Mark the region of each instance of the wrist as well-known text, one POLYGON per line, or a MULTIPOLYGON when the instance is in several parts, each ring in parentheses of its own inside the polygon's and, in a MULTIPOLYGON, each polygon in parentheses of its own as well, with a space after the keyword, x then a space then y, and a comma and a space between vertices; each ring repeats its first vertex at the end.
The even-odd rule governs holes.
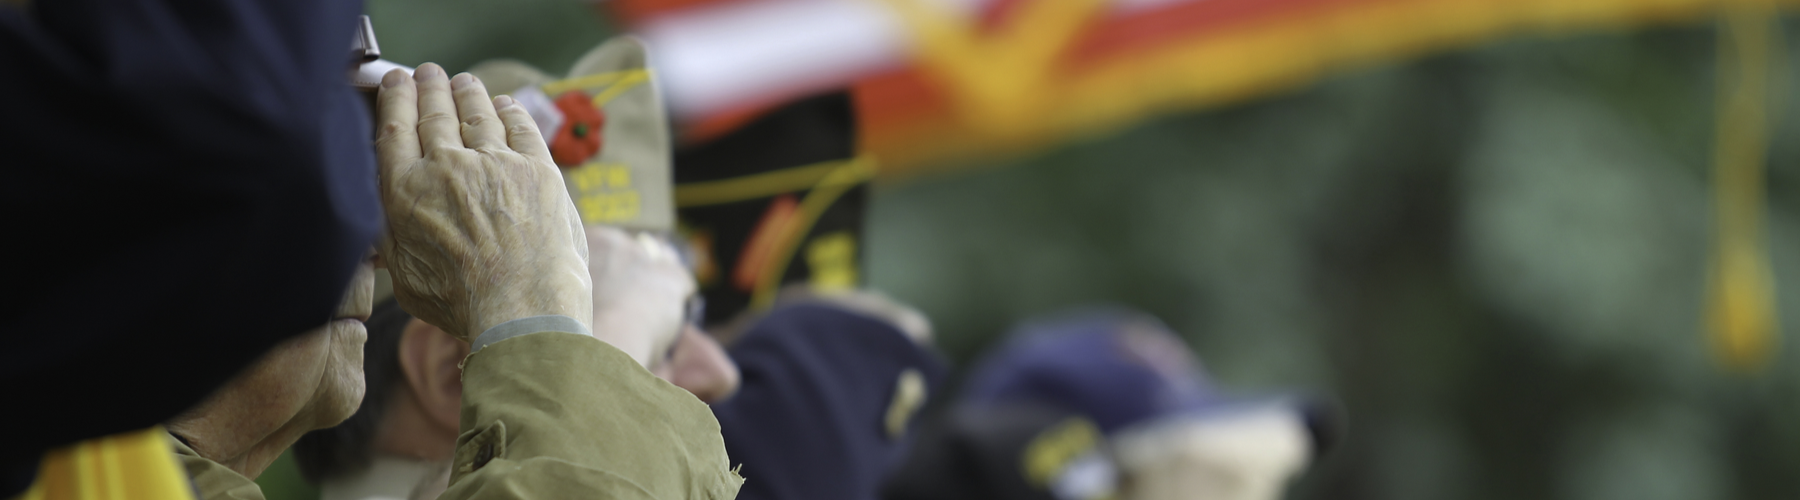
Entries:
POLYGON ((499 291, 477 300, 470 311, 465 338, 471 340, 489 329, 509 321, 538 316, 566 316, 572 318, 591 333, 592 329, 591 287, 584 273, 559 279, 548 279, 534 280, 534 286, 526 290, 513 290, 499 291))
POLYGON ((546 332, 561 332, 589 336, 594 335, 589 329, 571 317, 559 315, 543 315, 511 320, 487 329, 470 340, 470 354, 478 352, 489 345, 515 337, 546 332))

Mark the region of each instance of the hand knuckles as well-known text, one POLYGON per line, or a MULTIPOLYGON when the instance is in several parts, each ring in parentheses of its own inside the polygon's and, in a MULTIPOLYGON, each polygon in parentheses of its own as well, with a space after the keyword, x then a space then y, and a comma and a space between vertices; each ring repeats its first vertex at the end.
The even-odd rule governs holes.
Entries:
POLYGON ((403 85, 391 87, 382 87, 377 92, 377 100, 385 102, 404 102, 410 97, 414 96, 414 85, 403 85))
POLYGON ((470 97, 479 96, 483 98, 487 98, 487 91, 484 84, 478 79, 473 79, 469 84, 453 91, 456 96, 470 97))
MULTIPOLYGON (((464 150, 455 148, 441 147, 431 147, 425 153, 425 157, 429 165, 436 166, 440 166, 464 163, 467 159, 464 154, 464 150)), ((441 169, 430 169, 426 171, 435 173, 439 175, 446 175, 451 172, 441 169)))
POLYGON ((495 117, 489 115, 485 113, 475 113, 463 117, 461 122, 470 127, 479 127, 490 124, 495 117))
POLYGON ((390 120, 382 123, 378 131, 378 138, 383 139, 389 139, 398 135, 408 132, 409 128, 403 122, 390 120))
POLYGON ((455 115, 445 111, 434 111, 422 114, 419 118, 419 124, 423 124, 448 120, 454 122, 460 121, 455 115))
POLYGON ((377 150, 384 150, 395 147, 396 143, 401 143, 410 138, 395 132, 394 134, 385 134, 378 137, 375 142, 375 146, 377 150))

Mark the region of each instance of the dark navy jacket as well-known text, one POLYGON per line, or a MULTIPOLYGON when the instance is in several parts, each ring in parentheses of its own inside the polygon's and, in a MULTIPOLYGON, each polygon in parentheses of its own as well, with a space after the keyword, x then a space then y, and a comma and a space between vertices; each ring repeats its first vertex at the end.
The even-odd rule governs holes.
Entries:
POLYGON ((18 491, 39 454, 49 446, 157 424, 195 403, 274 343, 327 322, 358 260, 366 254, 381 224, 367 112, 344 79, 361 0, 37 0, 26 9, 0 4, 0 140, 0 205, 8 297, 0 303, 0 396, 8 410, 0 427, 12 430, 0 459, 0 498, 18 491))
POLYGON ((888 323, 826 305, 795 305, 775 309, 730 347, 729 354, 739 366, 743 377, 740 391, 731 399, 713 406, 731 461, 742 466, 741 473, 746 479, 737 497, 741 500, 863 500, 876 498, 883 478, 902 458, 904 439, 890 439, 884 424, 900 373, 910 368, 920 371, 930 392, 940 387, 946 371, 943 362, 928 350, 917 345, 888 323))

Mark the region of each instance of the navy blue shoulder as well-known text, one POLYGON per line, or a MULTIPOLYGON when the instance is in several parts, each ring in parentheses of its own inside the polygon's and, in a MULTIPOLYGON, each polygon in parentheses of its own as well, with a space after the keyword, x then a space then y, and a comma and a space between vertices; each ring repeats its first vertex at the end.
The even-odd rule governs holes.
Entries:
POLYGON ((754 326, 728 350, 742 372, 742 387, 734 398, 714 406, 732 462, 741 465, 745 480, 739 499, 823 500, 875 499, 883 477, 901 459, 906 436, 890 433, 892 415, 898 415, 903 429, 911 426, 912 414, 923 401, 908 401, 907 391, 922 389, 921 396, 941 387, 946 371, 945 362, 934 353, 916 344, 887 322, 828 305, 809 304, 778 307, 754 326))

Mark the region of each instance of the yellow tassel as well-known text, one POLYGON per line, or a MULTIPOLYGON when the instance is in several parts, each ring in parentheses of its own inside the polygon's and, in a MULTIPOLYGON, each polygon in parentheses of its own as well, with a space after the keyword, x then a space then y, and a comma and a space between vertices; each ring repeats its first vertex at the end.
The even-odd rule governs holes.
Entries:
POLYGON ((1706 330, 1715 354, 1724 367, 1739 372, 1755 372, 1767 365, 1775 351, 1779 330, 1774 281, 1769 264, 1763 216, 1766 209, 1764 200, 1770 78, 1776 58, 1771 57, 1780 39, 1773 6, 1765 0, 1739 0, 1727 2, 1718 42, 1718 93, 1714 174, 1715 242, 1708 275, 1706 330))

